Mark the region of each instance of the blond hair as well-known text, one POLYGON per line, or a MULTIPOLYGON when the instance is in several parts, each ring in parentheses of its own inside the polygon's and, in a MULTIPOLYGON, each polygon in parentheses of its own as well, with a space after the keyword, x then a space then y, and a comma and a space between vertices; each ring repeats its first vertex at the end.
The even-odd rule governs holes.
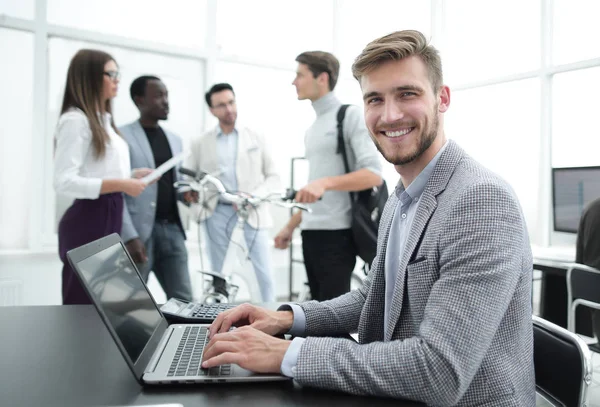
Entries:
POLYGON ((354 77, 360 82, 361 77, 368 73, 382 64, 389 61, 398 61, 411 56, 416 56, 420 58, 427 67, 428 75, 433 89, 437 93, 443 84, 442 66, 440 57, 437 49, 430 45, 425 37, 421 32, 414 30, 405 30, 392 33, 377 39, 369 43, 355 60, 352 66, 352 72, 354 77))

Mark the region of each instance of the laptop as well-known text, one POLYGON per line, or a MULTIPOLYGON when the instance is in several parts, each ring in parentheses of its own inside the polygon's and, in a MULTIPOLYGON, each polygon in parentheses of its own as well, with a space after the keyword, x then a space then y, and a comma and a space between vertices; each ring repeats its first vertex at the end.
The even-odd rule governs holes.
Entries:
POLYGON ((204 346, 208 341, 208 324, 174 324, 170 326, 158 307, 125 248, 120 236, 115 233, 67 252, 67 258, 86 290, 119 350, 138 381, 143 384, 220 383, 289 380, 286 376, 278 374, 261 374, 252 372, 234 364, 205 369, 200 366, 204 346))

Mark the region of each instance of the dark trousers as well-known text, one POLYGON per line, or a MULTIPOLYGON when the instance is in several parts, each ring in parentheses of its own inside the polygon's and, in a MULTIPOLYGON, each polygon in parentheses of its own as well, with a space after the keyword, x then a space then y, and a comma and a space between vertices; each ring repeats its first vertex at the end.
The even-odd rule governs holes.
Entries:
POLYGON ((123 197, 121 193, 103 194, 97 199, 92 200, 86 199, 77 199, 61 218, 58 229, 59 251, 60 258, 63 263, 62 276, 62 292, 63 304, 91 304, 91 300, 69 263, 66 255, 68 251, 113 233, 121 233, 123 208, 123 197))
POLYGON ((146 283, 152 270, 168 298, 175 298, 192 301, 192 291, 190 277, 188 269, 188 255, 185 243, 185 237, 177 223, 156 220, 150 238, 144 243, 149 261, 137 265, 139 272, 146 283))
POLYGON ((334 298, 350 291, 351 275, 355 266, 357 252, 350 228, 340 230, 308 230, 302 231, 302 241, 304 261, 312 299, 322 301, 334 298))

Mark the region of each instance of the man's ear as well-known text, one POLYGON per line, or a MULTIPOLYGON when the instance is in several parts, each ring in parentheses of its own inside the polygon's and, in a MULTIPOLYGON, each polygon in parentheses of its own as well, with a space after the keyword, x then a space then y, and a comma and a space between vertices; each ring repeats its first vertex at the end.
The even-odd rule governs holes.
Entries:
POLYGON ((133 99, 134 103, 136 106, 136 107, 140 108, 140 105, 143 104, 144 98, 143 96, 135 96, 133 99))
POLYGON ((441 113, 445 113, 448 109, 450 104, 450 91, 449 87, 444 85, 440 88, 439 95, 439 105, 438 109, 441 113))
POLYGON ((329 87, 329 75, 327 72, 323 72, 319 74, 316 79, 319 84, 322 84, 328 87, 329 87))

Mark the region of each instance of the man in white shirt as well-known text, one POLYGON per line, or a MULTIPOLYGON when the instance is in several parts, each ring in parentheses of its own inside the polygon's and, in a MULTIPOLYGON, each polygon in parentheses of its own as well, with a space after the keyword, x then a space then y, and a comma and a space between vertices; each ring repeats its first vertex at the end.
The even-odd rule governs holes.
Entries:
MULTIPOLYGON (((219 122, 217 126, 192 142, 191 157, 185 166, 195 171, 215 173, 228 191, 244 192, 260 198, 280 188, 280 181, 269 146, 263 135, 237 123, 237 108, 235 96, 232 86, 226 83, 215 84, 206 94, 205 98, 211 113, 219 122)), ((266 204, 261 206, 250 212, 244 228, 244 234, 249 253, 263 301, 267 302, 276 300, 271 270, 268 235, 267 229, 273 224, 266 204)), ((233 229, 237 221, 236 209, 232 204, 216 195, 212 195, 202 202, 201 219, 205 220, 208 246, 213 271, 221 273, 233 229)), ((223 281, 215 280, 215 291, 222 292, 225 296, 223 281)))

